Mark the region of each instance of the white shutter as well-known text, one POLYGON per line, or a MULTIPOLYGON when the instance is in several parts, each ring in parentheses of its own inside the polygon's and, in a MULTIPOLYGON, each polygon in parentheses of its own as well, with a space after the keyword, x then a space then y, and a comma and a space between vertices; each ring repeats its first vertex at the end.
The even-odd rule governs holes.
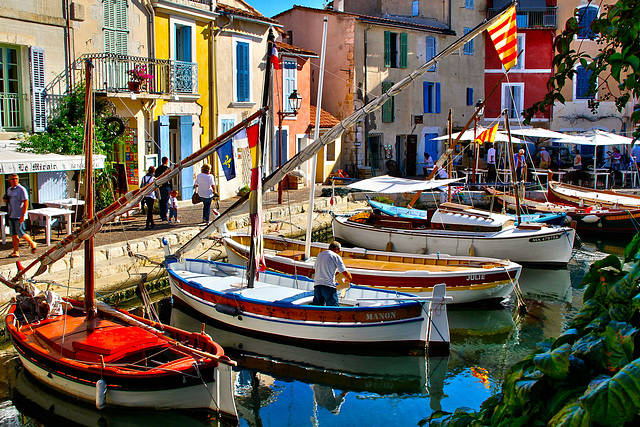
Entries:
POLYGON ((44 49, 39 47, 31 47, 30 50, 32 102, 32 123, 34 132, 41 132, 45 130, 47 125, 45 91, 45 83, 44 49))

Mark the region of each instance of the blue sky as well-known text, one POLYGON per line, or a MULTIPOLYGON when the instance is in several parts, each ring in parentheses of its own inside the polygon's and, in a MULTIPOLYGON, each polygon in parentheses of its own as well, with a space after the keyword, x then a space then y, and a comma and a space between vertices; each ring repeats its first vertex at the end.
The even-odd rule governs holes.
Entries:
POLYGON ((244 0, 266 17, 271 17, 281 12, 289 9, 294 5, 298 5, 316 8, 322 8, 324 4, 329 1, 323 0, 284 0, 286 1, 278 0, 244 0))

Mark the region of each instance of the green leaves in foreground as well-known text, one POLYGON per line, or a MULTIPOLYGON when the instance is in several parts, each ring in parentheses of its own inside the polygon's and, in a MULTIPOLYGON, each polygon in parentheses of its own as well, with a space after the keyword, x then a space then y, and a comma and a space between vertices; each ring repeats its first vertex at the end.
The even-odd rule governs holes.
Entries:
POLYGON ((452 413, 440 413, 432 420, 426 420, 433 426, 560 426, 583 427, 595 425, 608 426, 640 426, 640 349, 636 350, 635 343, 640 323, 640 233, 625 250, 626 268, 617 257, 611 256, 592 264, 582 283, 585 287, 584 304, 565 333, 555 340, 547 340, 538 344, 538 349, 508 370, 502 385, 502 392, 487 399, 478 412, 459 409, 452 413))

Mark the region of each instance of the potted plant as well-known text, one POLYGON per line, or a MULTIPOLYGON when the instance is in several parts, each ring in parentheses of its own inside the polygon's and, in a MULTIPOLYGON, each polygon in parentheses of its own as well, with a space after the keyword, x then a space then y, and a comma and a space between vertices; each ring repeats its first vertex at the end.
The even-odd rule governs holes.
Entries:
POLYGON ((133 69, 128 71, 129 76, 130 75, 131 79, 128 83, 129 90, 133 92, 140 92, 140 89, 147 89, 147 82, 153 78, 154 76, 148 73, 146 65, 138 64, 133 69))

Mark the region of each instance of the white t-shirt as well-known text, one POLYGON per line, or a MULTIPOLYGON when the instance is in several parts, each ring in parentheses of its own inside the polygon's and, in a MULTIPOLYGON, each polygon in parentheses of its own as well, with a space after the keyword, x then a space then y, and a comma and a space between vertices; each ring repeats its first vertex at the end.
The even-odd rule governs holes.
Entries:
POLYGON ((214 179, 212 174, 205 173, 201 173, 197 175, 194 185, 197 185, 197 189, 198 195, 202 198, 212 198, 214 194, 213 189, 212 189, 215 184, 214 179))
POLYGON ((336 288, 335 277, 336 272, 344 273, 347 270, 341 257, 331 250, 326 250, 317 255, 314 267, 315 271, 314 278, 314 285, 321 285, 336 288))
POLYGON ((177 209, 178 206, 177 201, 178 201, 176 197, 170 197, 169 200, 169 207, 172 208, 177 209))
MULTIPOLYGON (((155 181, 155 176, 146 174, 148 175, 143 176, 142 181, 142 187, 146 186, 150 182, 155 181)), ((145 197, 149 198, 156 199, 155 191, 151 192, 151 193, 146 195, 145 197)))

